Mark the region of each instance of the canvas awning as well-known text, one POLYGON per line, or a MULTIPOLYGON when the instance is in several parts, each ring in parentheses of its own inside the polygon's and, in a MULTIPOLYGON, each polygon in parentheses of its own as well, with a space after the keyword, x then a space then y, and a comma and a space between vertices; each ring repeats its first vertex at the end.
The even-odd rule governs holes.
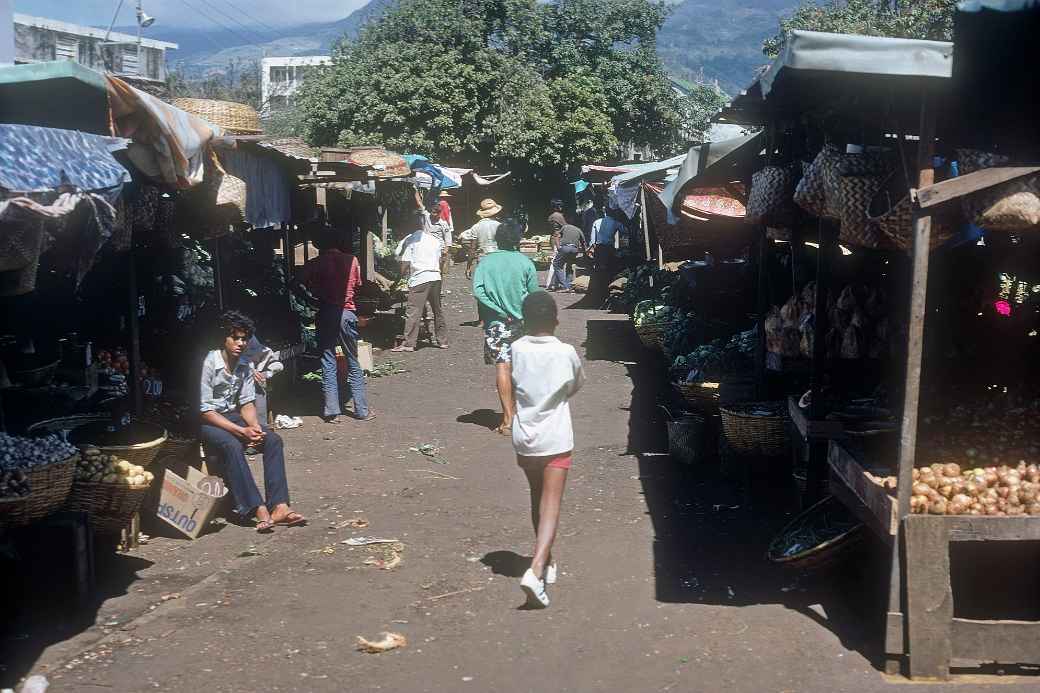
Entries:
POLYGON ((742 178, 744 172, 756 170, 758 166, 758 161, 764 145, 764 133, 760 132, 754 134, 714 143, 705 143, 691 148, 686 156, 676 177, 667 184, 658 196, 666 208, 676 213, 676 199, 682 199, 691 188, 707 185, 725 184, 742 178))
POLYGON ((72 61, 58 61, 18 65, 0 68, 0 122, 81 131, 98 135, 111 135, 106 81, 102 75, 72 61))
POLYGON ((903 121, 913 122, 919 115, 919 96, 925 83, 948 84, 953 64, 953 43, 945 42, 804 31, 792 31, 788 37, 780 54, 757 80, 717 116, 717 122, 745 125, 762 125, 787 117, 793 118, 808 111, 848 116, 877 127, 895 127, 903 121))
POLYGON ((7 194, 52 192, 67 188, 77 191, 116 190, 130 181, 130 173, 113 157, 112 152, 126 149, 129 141, 122 138, 101 136, 77 131, 16 124, 0 124, 0 160, 8 164, 0 167, 0 190, 7 194))

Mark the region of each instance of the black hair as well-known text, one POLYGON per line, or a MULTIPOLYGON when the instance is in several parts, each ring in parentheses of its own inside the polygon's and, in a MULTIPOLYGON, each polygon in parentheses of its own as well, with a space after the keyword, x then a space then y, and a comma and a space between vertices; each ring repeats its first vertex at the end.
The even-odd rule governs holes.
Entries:
POLYGON ((219 321, 219 325, 221 333, 221 344, 226 337, 231 335, 235 332, 241 332, 245 333, 247 337, 252 337, 255 333, 255 323, 250 317, 239 311, 235 310, 228 310, 222 314, 219 321))
POLYGON ((555 211, 562 211, 564 206, 562 200, 558 199, 553 199, 550 204, 552 209, 555 211))
POLYGON ((519 244, 523 234, 523 228, 518 221, 512 218, 507 218, 501 222, 496 231, 496 242, 499 248, 503 250, 516 250, 519 244))
POLYGON ((556 326, 558 313, 556 302, 548 292, 541 290, 530 293, 524 300, 522 306, 522 312, 525 328, 528 333, 539 332, 552 332, 556 326))

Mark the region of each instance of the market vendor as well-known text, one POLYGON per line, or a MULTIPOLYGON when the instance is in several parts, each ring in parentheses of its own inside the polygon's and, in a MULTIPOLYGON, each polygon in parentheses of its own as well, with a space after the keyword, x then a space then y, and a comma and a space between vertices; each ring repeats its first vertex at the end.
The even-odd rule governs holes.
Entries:
POLYGON ((203 363, 200 392, 200 438, 208 454, 219 459, 224 468, 224 476, 235 502, 235 512, 243 518, 254 517, 257 532, 271 532, 276 525, 295 526, 306 522, 304 516, 290 508, 282 438, 258 420, 255 402, 256 397, 253 366, 242 354, 255 331, 253 320, 236 311, 228 311, 221 318, 221 348, 208 353, 203 363), (246 460, 245 451, 248 444, 262 449, 263 456, 265 499, 260 493, 246 460))

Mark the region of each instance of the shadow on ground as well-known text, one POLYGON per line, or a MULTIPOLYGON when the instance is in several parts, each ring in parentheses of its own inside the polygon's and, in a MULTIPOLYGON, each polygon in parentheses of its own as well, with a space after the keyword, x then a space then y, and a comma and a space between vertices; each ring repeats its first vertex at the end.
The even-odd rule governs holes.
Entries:
POLYGON ((662 404, 676 414, 686 406, 673 395, 660 355, 642 348, 628 321, 590 321, 586 350, 592 357, 625 362, 633 385, 629 419, 628 452, 639 459, 639 475, 654 530, 653 546, 655 591, 657 601, 739 607, 757 604, 781 604, 798 612, 834 633, 845 647, 858 651, 880 668, 888 553, 871 536, 840 562, 816 572, 800 574, 786 570, 766 560, 767 545, 801 508, 788 459, 752 459, 718 455, 718 418, 708 413, 706 431, 713 452, 692 465, 677 463, 668 453, 667 415, 662 404))
POLYGON ((69 639, 94 626, 101 605, 108 599, 126 594, 138 579, 138 573, 153 565, 151 561, 99 548, 96 552, 96 590, 82 602, 78 601, 71 558, 73 554, 71 533, 67 528, 39 525, 8 532, 0 549, 0 589, 5 596, 0 629, 0 687, 14 687, 22 677, 27 676, 43 651, 52 645, 69 639), (9 595, 20 595, 16 600, 9 595))
POLYGON ((459 423, 476 425, 493 431, 502 421, 502 413, 489 409, 479 409, 470 413, 458 416, 456 420, 459 423))
POLYGON ((493 574, 513 578, 521 578, 526 570, 530 567, 532 558, 520 555, 512 551, 504 550, 490 552, 483 557, 480 562, 491 569, 493 574))

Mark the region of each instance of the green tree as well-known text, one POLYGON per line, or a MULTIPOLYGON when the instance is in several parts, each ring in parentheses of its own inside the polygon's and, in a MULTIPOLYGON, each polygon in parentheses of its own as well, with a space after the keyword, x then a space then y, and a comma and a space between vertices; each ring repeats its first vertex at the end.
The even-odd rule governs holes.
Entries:
POLYGON ((680 121, 685 129, 682 134, 689 144, 694 144, 703 141, 705 133, 711 128, 713 117, 725 106, 729 103, 730 97, 715 84, 702 84, 691 84, 689 94, 683 97, 680 104, 681 110, 680 121))
POLYGON ((903 38, 942 40, 952 40, 953 18, 957 0, 901 0, 894 5, 890 0, 830 0, 822 5, 810 0, 804 0, 791 16, 781 19, 779 32, 764 42, 763 51, 767 56, 774 57, 778 55, 789 32, 793 30, 806 30, 903 38))
POLYGON ((305 137, 314 144, 362 145, 373 144, 430 155, 441 159, 560 171, 586 161, 613 158, 621 140, 654 147, 662 155, 679 151, 685 104, 671 86, 654 50, 655 35, 666 15, 665 5, 655 0, 557 0, 548 4, 532 0, 405 0, 362 31, 356 42, 339 45, 333 63, 304 85, 298 96, 305 137))

